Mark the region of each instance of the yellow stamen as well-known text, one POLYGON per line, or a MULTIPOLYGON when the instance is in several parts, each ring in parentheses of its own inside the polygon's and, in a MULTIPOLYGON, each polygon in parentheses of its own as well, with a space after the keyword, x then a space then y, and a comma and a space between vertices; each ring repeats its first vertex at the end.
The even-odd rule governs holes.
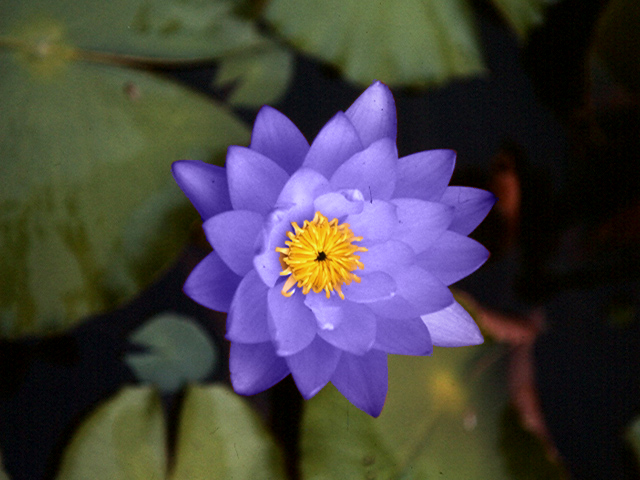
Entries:
POLYGON ((334 290, 344 300, 344 295, 341 290, 343 283, 348 285, 353 281, 360 283, 360 278, 352 271, 365 268, 356 252, 367 251, 365 247, 356 246, 351 242, 362 241, 363 237, 355 237, 347 223, 339 225, 336 218, 330 221, 321 212, 316 212, 312 221, 305 220, 302 229, 293 221, 294 232, 287 232, 287 236, 291 241, 285 241, 286 247, 278 247, 274 250, 280 253, 280 261, 282 268, 280 275, 290 275, 282 289, 282 294, 287 297, 291 296, 295 285, 302 289, 302 293, 306 295, 311 289, 316 293, 325 290, 327 299, 334 290))

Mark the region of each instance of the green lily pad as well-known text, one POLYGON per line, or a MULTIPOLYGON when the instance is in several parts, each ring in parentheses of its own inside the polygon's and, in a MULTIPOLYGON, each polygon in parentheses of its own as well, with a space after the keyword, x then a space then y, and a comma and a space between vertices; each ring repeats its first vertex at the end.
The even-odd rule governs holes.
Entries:
POLYGON ((349 80, 366 85, 377 79, 391 85, 432 85, 460 77, 475 76, 485 71, 472 8, 467 0, 394 0, 364 4, 359 0, 328 0, 321 2, 310 0, 272 0, 266 8, 265 17, 280 35, 304 52, 338 67, 349 80))
POLYGON ((632 447, 638 461, 640 464, 640 416, 637 416, 631 423, 628 427, 626 433, 626 437, 631 446, 632 447))
POLYGON ((222 59, 214 81, 214 86, 221 88, 230 85, 234 87, 232 92, 228 99, 231 104, 241 107, 259 107, 265 104, 274 104, 284 95, 293 74, 293 54, 289 51, 272 42, 265 43, 263 47, 245 51, 222 59))
POLYGON ((147 348, 149 352, 141 353, 132 353, 125 356, 125 361, 141 381, 155 384, 162 393, 176 393, 186 382, 204 380, 214 370, 216 359, 216 348, 212 341, 201 327, 189 317, 173 313, 164 313, 152 318, 135 331, 129 338, 130 342, 147 348))
POLYGON ((166 428, 160 399, 153 389, 146 387, 125 387, 113 398, 96 408, 80 426, 64 452, 57 477, 61 480, 111 480, 115 479, 128 480, 160 480, 166 478, 166 428))
POLYGON ((450 349, 436 348, 432 357, 389 356, 389 389, 385 406, 379 418, 375 419, 354 407, 331 386, 326 387, 315 397, 306 403, 303 418, 301 452, 301 467, 304 479, 358 478, 412 479, 437 478, 492 479, 496 480, 512 478, 502 457, 501 444, 501 421, 507 400, 503 362, 495 362, 502 348, 496 345, 450 349), (343 478, 339 472, 349 472, 343 478))
POLYGON ((10 480, 10 478, 9 476, 4 469, 2 462, 2 457, 0 454, 0 480, 10 480))
POLYGON ((524 39, 531 30, 544 22, 546 8, 551 5, 558 2, 556 0, 491 0, 494 5, 498 10, 510 26, 514 29, 521 39, 524 39))
POLYGON ((0 175, 4 182, 0 194, 0 338, 31 335, 57 333, 77 323, 83 317, 109 309, 134 295, 174 259, 196 214, 173 181, 170 171, 171 162, 184 158, 221 161, 228 144, 247 143, 248 129, 223 107, 168 80, 142 72, 72 61, 73 51, 59 45, 32 51, 17 49, 0 52, 0 138, 3 147, 0 156, 0 175))
POLYGON ((207 480, 213 478, 229 478, 266 480, 285 478, 282 453, 257 416, 242 399, 223 385, 193 386, 187 389, 178 426, 178 436, 174 453, 167 451, 166 427, 158 393, 151 387, 125 387, 116 395, 97 408, 80 426, 64 452, 57 476, 58 480, 166 480, 207 480), (169 458, 173 467, 168 473, 169 458))
POLYGON ((171 480, 207 480, 212 478, 233 479, 270 480, 286 478, 282 453, 256 414, 243 399, 226 387, 219 385, 206 386, 194 386, 189 389, 185 399, 178 432, 176 460, 171 480))
POLYGON ((233 14, 235 2, 224 0, 114 0, 107 2, 96 0, 58 0, 54 2, 46 0, 3 0, 3 13, 0 17, 0 37, 8 38, 13 42, 39 42, 44 45, 59 42, 93 52, 99 52, 132 58, 158 58, 183 61, 217 57, 245 48, 250 48, 263 42, 263 38, 252 23, 233 14))
POLYGON ((640 3, 634 0, 611 0, 607 5, 598 22, 593 43, 593 50, 596 56, 606 67, 615 80, 636 94, 640 89, 640 32, 638 28, 640 20, 640 3))

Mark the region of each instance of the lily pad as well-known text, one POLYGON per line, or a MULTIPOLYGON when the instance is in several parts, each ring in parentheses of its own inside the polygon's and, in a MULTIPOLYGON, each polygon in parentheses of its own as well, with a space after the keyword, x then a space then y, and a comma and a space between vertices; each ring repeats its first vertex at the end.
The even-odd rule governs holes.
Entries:
POLYGON ((426 478, 511 479, 502 456, 501 445, 501 421, 507 400, 506 381, 503 362, 498 361, 502 347, 493 345, 477 347, 448 349, 436 348, 432 357, 389 356, 389 390, 385 406, 379 418, 375 420, 354 407, 331 386, 326 387, 315 397, 306 403, 302 426, 301 460, 303 479, 342 478, 340 472, 349 472, 344 478, 422 479, 426 478))
POLYGON ((223 385, 208 386, 194 386, 187 389, 178 426, 178 437, 174 453, 167 451, 166 427, 158 393, 151 387, 125 387, 116 395, 100 406, 82 423, 64 452, 57 478, 61 480, 114 480, 202 480, 214 478, 248 478, 260 480, 285 478, 282 453, 257 416, 242 399, 223 385), (168 460, 172 458, 173 472, 168 471, 168 460))
POLYGON ((60 42, 87 51, 92 58, 96 58, 96 52, 136 59, 159 59, 188 61, 213 58, 262 43, 264 39, 252 23, 233 14, 235 2, 226 0, 114 0, 107 2, 96 0, 58 0, 54 2, 46 0, 3 0, 3 13, 0 17, 0 36, 4 36, 13 43, 20 42, 46 44, 60 42))
POLYGON ((208 387, 194 386, 189 389, 184 404, 179 426, 175 467, 170 480, 203 480, 212 478, 266 480, 286 478, 282 453, 256 414, 243 399, 226 387, 218 385, 208 387))
POLYGON ((111 480, 115 479, 128 480, 160 480, 166 478, 166 428, 160 399, 153 389, 148 387, 125 387, 113 398, 101 405, 81 424, 64 453, 57 477, 61 480, 111 480))
POLYGON ((637 416, 631 423, 628 427, 626 433, 626 437, 631 446, 632 447, 638 461, 640 464, 640 416, 637 416))
POLYGON ((544 22, 546 8, 551 5, 557 3, 557 0, 490 0, 501 14, 510 26, 514 29, 521 39, 524 39, 531 30, 544 22))
POLYGON ((640 89, 640 34, 638 27, 640 20, 640 4, 634 0, 611 0, 607 5, 598 22, 593 45, 593 49, 596 56, 606 67, 615 80, 623 85, 631 91, 637 93, 640 89))
POLYGON ((152 383, 158 387, 162 393, 175 393, 186 383, 205 379, 214 369, 216 361, 216 348, 212 341, 204 330, 193 320, 189 317, 175 313, 165 313, 156 316, 148 321, 139 328, 129 337, 129 341, 140 346, 147 347, 148 351, 144 353, 132 353, 125 356, 125 361, 141 381, 152 383))
POLYGON ((366 85, 377 79, 391 85, 433 85, 459 77, 475 76, 485 71, 472 8, 467 0, 394 0, 364 4, 359 0, 328 0, 321 2, 310 0, 272 0, 266 8, 265 17, 280 35, 304 52, 338 67, 349 80, 366 85))
POLYGON ((147 73, 70 60, 74 52, 61 44, 48 48, 0 50, 0 138, 3 146, 0 156, 0 175, 3 180, 0 198, 0 337, 19 337, 28 335, 57 333, 77 323, 83 317, 109 309, 134 295, 174 259, 185 240, 185 233, 196 215, 170 176, 170 163, 182 157, 220 162, 228 145, 248 142, 248 129, 222 106, 165 79, 147 73))
POLYGON ((281 47, 275 43, 269 42, 258 48, 242 52, 222 59, 213 84, 220 89, 229 85, 233 86, 232 92, 228 99, 231 104, 241 107, 259 107, 263 105, 276 103, 285 93, 293 74, 294 60, 292 52, 281 47))

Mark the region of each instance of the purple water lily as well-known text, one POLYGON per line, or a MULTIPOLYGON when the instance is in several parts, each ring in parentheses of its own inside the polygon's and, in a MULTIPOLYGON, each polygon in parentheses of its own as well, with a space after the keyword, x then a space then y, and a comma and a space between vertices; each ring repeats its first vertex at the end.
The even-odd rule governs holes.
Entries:
POLYGON ((236 392, 247 396, 264 391, 291 374, 304 399, 310 399, 330 381, 352 404, 375 417, 381 413, 387 392, 387 354, 430 355, 434 345, 451 347, 480 344, 484 340, 470 315, 454 300, 448 286, 475 271, 489 256, 487 249, 467 236, 484 219, 496 200, 491 193, 473 188, 448 186, 455 162, 455 151, 433 150, 398 158, 396 143, 396 113, 392 93, 383 83, 373 83, 346 112, 338 112, 323 128, 310 146, 290 119, 267 105, 260 110, 254 125, 250 147, 230 146, 224 168, 197 161, 180 161, 173 164, 174 178, 202 217, 204 230, 213 250, 193 271, 184 285, 184 292, 197 302, 216 311, 228 312, 226 338, 231 341, 230 358, 231 381, 236 392))

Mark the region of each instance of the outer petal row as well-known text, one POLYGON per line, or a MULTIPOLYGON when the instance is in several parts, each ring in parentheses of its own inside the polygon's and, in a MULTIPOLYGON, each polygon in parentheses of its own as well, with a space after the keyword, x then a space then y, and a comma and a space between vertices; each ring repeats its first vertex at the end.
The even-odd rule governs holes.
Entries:
POLYGON ((255 121, 252 133, 250 148, 271 159, 290 175, 294 173, 301 165, 309 149, 309 144, 296 126, 287 117, 277 110, 268 106, 264 106, 259 111, 255 121))
POLYGON ((172 163, 172 174, 181 189, 189 199, 201 216, 205 220, 221 212, 231 209, 226 173, 224 168, 199 161, 189 160, 185 160, 172 163))

